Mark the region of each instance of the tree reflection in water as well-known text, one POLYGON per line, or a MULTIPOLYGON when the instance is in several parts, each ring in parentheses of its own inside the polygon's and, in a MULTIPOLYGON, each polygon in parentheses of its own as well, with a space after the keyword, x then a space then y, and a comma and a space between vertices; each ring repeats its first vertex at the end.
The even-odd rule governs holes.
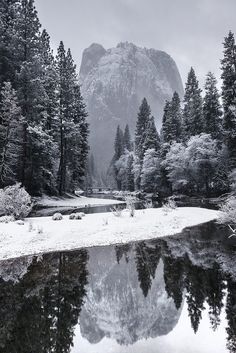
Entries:
MULTIPOLYGON (((89 311, 85 314, 94 315, 99 322, 94 311, 98 310, 102 296, 111 301, 107 306, 114 304, 114 298, 119 299, 124 309, 118 313, 118 317, 126 328, 125 320, 141 313, 127 312, 126 305, 138 298, 140 304, 140 297, 134 295, 130 300, 125 299, 126 286, 132 287, 131 294, 141 289, 142 297, 142 307, 146 314, 155 316, 155 312, 150 314, 150 309, 161 304, 157 301, 153 301, 150 296, 155 296, 155 292, 163 283, 166 297, 172 299, 177 311, 181 312, 185 300, 192 329, 197 333, 202 317, 202 313, 207 307, 211 328, 215 331, 220 324, 221 312, 225 309, 227 321, 227 348, 230 353, 236 353, 236 270, 234 266, 235 253, 233 247, 225 242, 225 230, 218 226, 211 224, 193 228, 173 237, 118 246, 70 252, 49 254, 38 257, 1 262, 0 281, 0 353, 69 353, 73 343, 74 331, 79 319, 84 303, 90 299, 86 297, 87 290, 94 294, 89 311), (104 291, 108 289, 112 291, 107 298, 104 291), (159 266, 163 268, 161 283, 159 266), (111 254, 110 260, 103 254, 111 254), (90 284, 94 281, 95 288, 90 284), (106 269, 110 274, 106 276, 106 269)), ((133 337, 129 344, 140 339, 137 327, 133 326, 130 333, 133 337)), ((159 333, 155 320, 153 326, 150 330, 150 337, 155 337, 159 333)), ((99 327, 101 338, 108 334, 99 327)), ((166 326, 162 326, 163 334, 167 334, 166 326)), ((143 337, 148 338, 148 330, 143 337)), ((143 316, 137 316, 137 321, 143 316)), ((135 306, 129 309, 134 310, 135 306)), ((178 318, 175 313, 177 323, 178 318)))

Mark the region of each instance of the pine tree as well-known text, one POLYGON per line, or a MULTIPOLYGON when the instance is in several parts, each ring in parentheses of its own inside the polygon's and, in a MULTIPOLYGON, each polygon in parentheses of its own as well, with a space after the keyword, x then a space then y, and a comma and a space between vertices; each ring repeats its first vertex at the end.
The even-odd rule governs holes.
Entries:
POLYGON ((159 151, 160 149, 160 138, 155 125, 154 117, 152 116, 151 115, 147 124, 145 132, 145 136, 143 144, 143 150, 144 154, 149 149, 154 149, 155 151, 159 151))
POLYGON ((45 90, 46 96, 44 101, 46 114, 45 124, 45 128, 53 134, 53 130, 57 129, 57 121, 56 117, 58 114, 58 93, 57 95, 58 87, 58 77, 56 69, 56 65, 52 50, 50 44, 50 38, 46 30, 44 29, 41 35, 41 52, 43 64, 43 85, 45 90))
POLYGON ((135 190, 134 177, 134 158, 133 154, 130 154, 128 158, 127 164, 126 177, 126 190, 131 191, 131 192, 135 190))
POLYGON ((181 140, 182 130, 182 116, 180 100, 179 96, 177 92, 174 92, 172 99, 169 103, 167 100, 164 110, 163 120, 162 127, 162 138, 163 142, 167 143, 178 142, 181 140))
POLYGON ((46 103, 47 97, 44 85, 44 70, 41 41, 40 24, 33 0, 22 0, 17 21, 15 25, 16 33, 14 40, 16 50, 14 59, 17 64, 16 68, 17 72, 16 81, 16 85, 20 106, 24 117, 23 136, 23 148, 21 178, 22 184, 26 186, 27 190, 32 193, 41 193, 44 182, 45 175, 51 175, 51 165, 48 167, 48 160, 50 159, 47 140, 48 141, 50 138, 44 129, 46 117, 46 103), (45 165, 44 161, 47 161, 45 165))
POLYGON ((22 140, 23 136, 22 134, 23 120, 21 114, 21 110, 18 103, 16 92, 13 90, 10 82, 5 82, 1 94, 2 98, 2 102, 0 110, 0 187, 4 187, 10 183, 13 183, 19 180, 19 173, 18 166, 20 166, 20 162, 22 150, 22 140))
POLYGON ((164 108, 164 112, 162 120, 161 136, 161 140, 165 143, 171 142, 170 141, 169 136, 170 124, 171 120, 170 115, 170 110, 171 106, 170 101, 166 101, 164 108))
POLYGON ((1 0, 0 5, 0 89, 4 82, 8 81, 15 82, 15 66, 14 57, 16 50, 14 43, 14 39, 16 35, 15 24, 17 20, 19 13, 19 0, 1 0))
POLYGON ((204 127, 202 107, 202 103, 201 90, 193 68, 191 68, 190 72, 189 72, 185 89, 184 101, 183 118, 183 138, 186 140, 195 135, 199 134, 204 131, 204 127))
POLYGON ((181 104, 179 96, 177 92, 174 92, 171 103, 171 132, 170 130, 171 140, 173 141, 180 142, 182 133, 182 115, 181 104))
POLYGON ((236 46, 235 41, 234 34, 230 31, 224 42, 224 57, 221 62, 222 66, 222 73, 221 77, 223 82, 222 91, 222 96, 224 112, 224 129, 225 141, 229 150, 230 164, 231 169, 236 168, 236 46))
POLYGON ((121 157, 124 152, 124 137, 123 132, 120 127, 119 125, 118 125, 116 133, 115 141, 114 146, 115 151, 114 160, 116 161, 121 157))
POLYGON ((124 149, 128 149, 126 150, 131 151, 132 149, 131 139, 130 134, 128 123, 125 128, 124 135, 124 149))
POLYGON ((221 120, 222 114, 221 107, 219 99, 220 97, 217 87, 217 81, 214 75, 210 72, 206 76, 205 91, 205 95, 203 103, 203 109, 204 125, 205 125, 204 129, 205 133, 210 134, 213 139, 221 140, 222 136, 222 118, 221 120))
POLYGON ((115 153, 112 160, 111 165, 114 172, 114 176, 117 184, 118 190, 121 190, 121 181, 118 176, 119 171, 117 168, 116 163, 124 153, 124 135, 119 125, 118 125, 116 133, 115 141, 114 145, 115 153))
POLYGON ((71 189, 73 190, 77 187, 82 185, 86 170, 86 164, 89 148, 88 144, 89 126, 86 119, 88 115, 86 109, 80 90, 79 84, 76 84, 74 88, 73 125, 73 130, 70 138, 68 138, 67 146, 68 154, 68 164, 69 170, 71 175, 70 180, 71 189))
POLYGON ((59 149, 60 159, 58 173, 58 186, 59 194, 61 195, 67 191, 71 191, 73 190, 82 183, 82 179, 85 175, 88 150, 88 140, 89 128, 86 120, 87 116, 86 108, 81 93, 76 72, 76 68, 69 48, 66 54, 63 42, 61 42, 58 49, 57 58, 57 71, 59 79, 59 129, 58 133, 59 139, 59 149))
POLYGON ((146 98, 144 98, 141 105, 139 109, 138 117, 136 125, 135 138, 135 152, 141 162, 142 161, 144 154, 145 150, 144 152, 143 146, 146 136, 146 129, 150 118, 151 112, 150 106, 148 104, 146 98))

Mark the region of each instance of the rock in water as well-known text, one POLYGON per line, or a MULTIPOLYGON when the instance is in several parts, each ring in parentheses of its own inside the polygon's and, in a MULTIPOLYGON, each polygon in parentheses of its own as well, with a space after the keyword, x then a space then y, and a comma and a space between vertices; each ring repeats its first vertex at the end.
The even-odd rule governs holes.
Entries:
POLYGON ((143 98, 146 97, 151 107, 156 123, 158 129, 160 129, 163 112, 163 108, 166 100, 171 98, 174 91, 177 91, 182 98, 183 92, 183 87, 180 75, 177 67, 174 61, 169 55, 162 51, 137 47, 134 44, 125 42, 117 45, 117 47, 106 50, 99 44, 93 44, 88 48, 84 50, 80 72, 80 79, 82 92, 89 112, 91 150, 99 164, 100 169, 107 167, 113 155, 113 146, 116 129, 119 123, 123 129, 128 122, 132 135, 134 132, 138 109, 143 98))

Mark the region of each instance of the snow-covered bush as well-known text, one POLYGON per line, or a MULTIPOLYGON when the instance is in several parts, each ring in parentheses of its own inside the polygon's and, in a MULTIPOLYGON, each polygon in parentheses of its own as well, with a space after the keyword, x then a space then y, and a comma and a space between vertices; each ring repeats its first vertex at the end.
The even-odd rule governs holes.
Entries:
POLYGON ((24 221, 23 220, 20 220, 16 221, 16 225, 17 224, 21 226, 24 225, 24 221))
POLYGON ((153 148, 147 150, 144 155, 142 171, 141 172, 141 188, 146 192, 156 192, 158 188, 159 187, 160 187, 161 176, 160 159, 157 152, 153 148))
POLYGON ((173 143, 170 148, 162 165, 167 172, 168 179, 172 184, 173 190, 180 191, 186 191, 191 189, 199 190, 203 190, 208 194, 213 187, 213 181, 217 169, 217 165, 220 153, 217 145, 217 141, 212 139, 209 134, 202 133, 202 134, 191 137, 186 146, 182 143, 173 143))
POLYGON ((72 220, 81 220, 82 218, 81 214, 79 213, 72 213, 71 215, 70 213, 69 219, 72 220))
POLYGON ((125 198, 126 205, 128 210, 129 210, 130 217, 134 217, 135 211, 135 198, 134 198, 130 196, 129 196, 125 198))
POLYGON ((171 211, 177 208, 177 206, 174 200, 170 198, 169 198, 165 204, 164 203, 163 210, 165 214, 166 214, 171 211))
POLYGON ((114 216, 117 217, 121 217, 122 215, 122 211, 121 207, 117 206, 115 206, 110 209, 114 216))
POLYGON ((32 203, 30 195, 27 192, 21 185, 20 183, 15 184, 15 185, 7 187, 4 189, 0 191, 0 208, 3 212, 4 214, 8 216, 12 216, 16 219, 22 219, 28 216, 28 215, 32 209, 32 203))
POLYGON ((63 217, 61 213, 56 213, 52 216, 52 220, 57 221, 64 219, 63 218, 63 217))
POLYGON ((12 222, 16 219, 12 216, 3 216, 1 217, 0 218, 0 223, 7 223, 12 222))
POLYGON ((222 224, 226 224, 234 226, 236 225, 236 197, 234 196, 230 196, 220 208, 220 215, 218 221, 218 222, 222 224))

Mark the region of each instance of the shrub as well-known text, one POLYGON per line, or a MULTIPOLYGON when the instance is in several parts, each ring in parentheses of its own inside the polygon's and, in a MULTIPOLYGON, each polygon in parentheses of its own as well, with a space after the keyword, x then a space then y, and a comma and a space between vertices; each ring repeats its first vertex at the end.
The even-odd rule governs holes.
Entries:
POLYGON ((164 213, 166 214, 171 211, 176 209, 177 207, 177 206, 174 200, 172 199, 170 197, 164 205, 163 208, 164 213))
POLYGON ((81 220, 82 219, 82 215, 79 213, 72 213, 71 215, 70 213, 69 219, 72 220, 81 220))
POLYGON ((118 206, 117 207, 115 206, 110 209, 114 216, 117 217, 121 217, 122 215, 122 208, 118 206))
POLYGON ((3 216, 1 217, 0 218, 0 223, 7 223, 12 222, 16 219, 12 216, 3 216))
POLYGON ((220 210, 220 216, 218 220, 218 222, 222 224, 226 224, 234 226, 236 225, 236 198, 235 196, 231 196, 226 200, 224 204, 221 205, 220 210))
POLYGON ((7 187, 4 189, 0 191, 0 207, 6 216, 13 216, 16 220, 23 219, 28 216, 32 209, 32 203, 30 195, 27 192, 21 185, 22 184, 18 183, 17 184, 7 187))
POLYGON ((52 216, 52 220, 57 221, 64 219, 63 218, 63 217, 61 213, 56 213, 52 216))
POLYGON ((135 198, 131 196, 127 196, 125 199, 126 205, 127 205, 127 209, 128 209, 130 213, 130 217, 134 217, 135 211, 135 198))

